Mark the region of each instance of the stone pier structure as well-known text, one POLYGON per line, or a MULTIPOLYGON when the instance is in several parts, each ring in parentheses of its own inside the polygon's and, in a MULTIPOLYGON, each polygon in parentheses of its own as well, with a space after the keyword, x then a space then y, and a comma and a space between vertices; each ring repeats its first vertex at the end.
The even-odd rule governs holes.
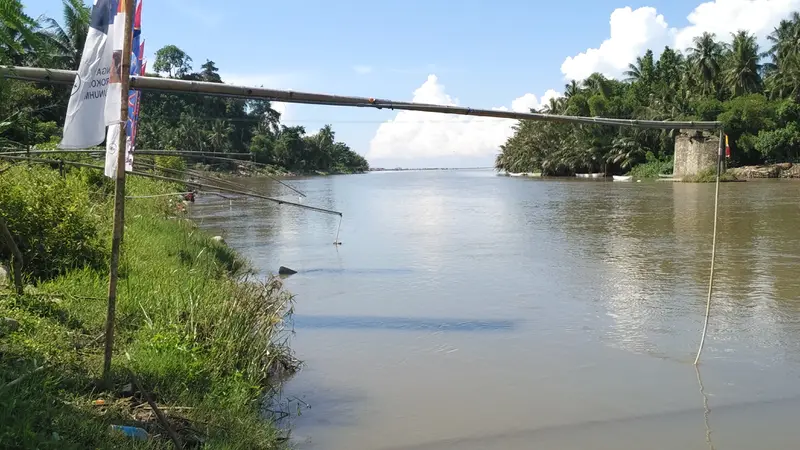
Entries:
POLYGON ((718 134, 713 134, 708 132, 696 130, 681 130, 675 140, 673 178, 680 178, 695 175, 709 168, 715 168, 720 142, 718 134))

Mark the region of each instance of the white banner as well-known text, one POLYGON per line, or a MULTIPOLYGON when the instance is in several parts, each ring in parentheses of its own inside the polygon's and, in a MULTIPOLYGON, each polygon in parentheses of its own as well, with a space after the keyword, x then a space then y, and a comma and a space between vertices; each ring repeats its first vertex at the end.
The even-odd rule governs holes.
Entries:
MULTIPOLYGON (((118 154, 120 131, 121 128, 119 124, 109 125, 106 140, 106 151, 105 170, 104 172, 107 177, 114 178, 116 177, 116 173, 118 154)), ((133 155, 131 149, 131 142, 130 137, 126 137, 126 157, 125 170, 129 172, 133 170, 133 155)))
MULTIPOLYGON (((109 27, 109 45, 111 48, 111 71, 108 86, 107 98, 105 104, 105 125, 119 124, 121 119, 121 81, 122 53, 124 41, 124 34, 126 18, 127 3, 135 0, 118 0, 118 7, 113 22, 109 27)), ((128 54, 126 58, 132 58, 128 54)))
POLYGON ((95 0, 91 15, 91 21, 78 71, 68 105, 63 136, 58 148, 86 148, 98 145, 104 140, 106 120, 104 116, 109 83, 112 52, 108 34, 114 0, 95 0))

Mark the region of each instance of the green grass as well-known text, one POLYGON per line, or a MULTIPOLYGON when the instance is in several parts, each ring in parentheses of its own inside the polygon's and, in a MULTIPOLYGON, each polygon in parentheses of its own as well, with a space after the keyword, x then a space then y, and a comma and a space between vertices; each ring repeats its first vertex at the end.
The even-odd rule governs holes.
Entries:
MULTIPOLYGON (((104 390, 97 387, 101 372, 108 275, 107 266, 68 252, 64 269, 39 271, 47 257, 26 261, 26 295, 18 297, 9 290, 0 293, 0 318, 12 318, 20 324, 16 332, 0 324, 0 448, 172 448, 172 444, 153 416, 143 417, 139 393, 130 398, 119 395, 133 372, 161 407, 178 406, 182 409, 165 410, 174 426, 188 443, 204 442, 206 448, 242 449, 275 448, 284 444, 280 432, 261 417, 262 400, 276 388, 283 374, 297 367, 285 344, 284 323, 291 311, 292 299, 277 279, 255 280, 248 264, 227 246, 213 241, 185 217, 174 197, 128 200, 118 296, 112 388, 104 390), (108 434, 109 424, 139 425, 156 437, 144 443, 108 434), (107 406, 94 406, 91 401, 104 398, 107 406), (6 383, 22 378, 16 385, 6 388, 6 383)), ((80 238, 92 243, 101 260, 107 262, 111 222, 111 200, 104 177, 89 177, 84 170, 70 170, 62 182, 52 177, 51 168, 15 167, 0 175, 0 192, 12 192, 17 185, 25 195, 0 196, 0 210, 6 215, 8 198, 23 205, 14 212, 19 216, 44 211, 56 222, 54 204, 26 210, 25 202, 58 202, 69 198, 73 213, 86 228, 80 238), (50 197, 30 195, 41 178, 63 185, 63 194, 50 197)), ((127 195, 146 195, 181 191, 184 187, 129 176, 127 195)), ((38 233, 18 224, 36 222, 36 216, 13 221, 6 217, 17 241, 38 233)), ((74 234, 64 234, 59 244, 69 249, 79 246, 74 234)), ((45 256, 51 250, 33 248, 45 256)))
POLYGON ((649 158, 648 162, 636 165, 627 173, 637 179, 657 178, 662 174, 671 174, 673 170, 673 162, 671 158, 664 160, 649 158))
MULTIPOLYGON (((711 167, 702 171, 695 175, 684 177, 681 181, 696 183, 712 183, 716 181, 716 174, 717 172, 716 167, 711 167)), ((729 172, 724 172, 720 174, 720 182, 732 182, 741 181, 733 174, 729 172)))

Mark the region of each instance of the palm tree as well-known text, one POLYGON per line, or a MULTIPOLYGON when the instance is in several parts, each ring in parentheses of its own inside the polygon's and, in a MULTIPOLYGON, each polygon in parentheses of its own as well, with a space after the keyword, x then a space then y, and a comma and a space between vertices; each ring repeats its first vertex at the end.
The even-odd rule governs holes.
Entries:
POLYGON ((91 9, 85 6, 83 0, 63 0, 63 16, 65 27, 61 27, 54 19, 49 18, 44 21, 48 26, 46 31, 49 38, 48 42, 54 53, 52 56, 58 65, 67 69, 75 70, 79 67, 89 27, 91 15, 91 9))
POLYGON ((733 95, 737 96, 749 93, 753 93, 761 90, 762 83, 761 74, 761 66, 759 63, 760 56, 755 36, 743 30, 734 33, 731 49, 731 53, 728 55, 727 66, 724 72, 724 80, 726 85, 733 95))
POLYGON ((227 152, 230 147, 230 135, 233 130, 230 124, 225 120, 215 120, 213 123, 207 137, 213 152, 227 152))
POLYGON ((717 92, 719 85, 720 68, 724 53, 725 48, 724 44, 717 41, 715 34, 706 32, 702 35, 693 39, 694 46, 687 49, 689 56, 689 61, 693 74, 700 83, 703 95, 709 95, 717 92))
POLYGON ((767 38, 772 44, 767 54, 774 58, 774 62, 778 63, 780 60, 800 53, 800 13, 794 11, 788 20, 782 20, 779 25, 767 38))
POLYGON ((43 38, 39 22, 24 13, 22 3, 18 0, 0 0, 0 62, 16 65, 25 65, 32 62, 41 48, 43 38))
POLYGON ((628 65, 629 70, 625 71, 626 81, 632 82, 639 81, 649 81, 649 80, 653 74, 655 67, 654 62, 654 58, 652 50, 648 50, 643 57, 637 57, 636 62, 628 65))
POLYGON ((583 87, 587 90, 594 94, 600 94, 605 97, 608 97, 610 93, 610 87, 607 79, 602 74, 598 73, 593 73, 587 78, 582 82, 583 87))
POLYGON ((617 136, 612 142, 611 148, 607 157, 608 163, 617 164, 622 169, 629 169, 636 163, 644 159, 647 150, 635 137, 625 136, 617 136))
POLYGON ((565 98, 568 99, 577 94, 581 91, 580 86, 576 81, 577 80, 571 80, 570 83, 566 84, 565 87, 565 98))
POLYGON ((549 99, 549 102, 542 109, 545 114, 562 114, 564 109, 566 105, 566 97, 554 97, 549 99))
POLYGON ((765 80, 768 93, 771 98, 800 97, 800 47, 800 13, 794 12, 789 20, 783 20, 767 38, 772 44, 766 55, 772 56, 772 61, 764 65, 765 80))

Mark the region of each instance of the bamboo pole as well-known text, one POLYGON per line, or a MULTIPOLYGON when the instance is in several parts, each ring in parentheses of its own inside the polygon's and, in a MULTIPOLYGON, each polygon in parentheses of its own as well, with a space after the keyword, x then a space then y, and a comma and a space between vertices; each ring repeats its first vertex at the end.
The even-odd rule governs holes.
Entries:
MULTIPOLYGON (((230 85, 229 84, 170 79, 157 77, 138 76, 131 79, 131 86, 137 89, 177 93, 185 93, 238 98, 260 99, 290 103, 302 103, 334 106, 367 107, 381 109, 403 110, 524 120, 547 121, 566 123, 620 126, 630 126, 640 128, 666 129, 710 130, 719 128, 721 122, 713 121, 660 121, 571 116, 478 109, 466 107, 400 102, 383 99, 325 94, 230 85)), ((76 71, 12 66, 0 67, 0 76, 31 81, 72 84, 76 75, 76 71)))
POLYGON ((128 118, 131 54, 134 7, 134 0, 122 0, 126 13, 123 34, 123 43, 121 59, 120 88, 120 118, 115 190, 114 211, 110 268, 108 291, 108 300, 105 333, 105 346, 103 370, 103 379, 107 387, 109 383, 113 350, 115 313, 116 305, 120 249, 124 233, 125 183, 126 172, 125 167, 127 148, 127 139, 126 126, 128 118))
POLYGON ((23 256, 12 235, 2 215, 0 215, 0 234, 5 242, 12 255, 12 266, 14 282, 17 295, 23 295, 24 289, 22 278, 22 273, 24 261, 23 256))

